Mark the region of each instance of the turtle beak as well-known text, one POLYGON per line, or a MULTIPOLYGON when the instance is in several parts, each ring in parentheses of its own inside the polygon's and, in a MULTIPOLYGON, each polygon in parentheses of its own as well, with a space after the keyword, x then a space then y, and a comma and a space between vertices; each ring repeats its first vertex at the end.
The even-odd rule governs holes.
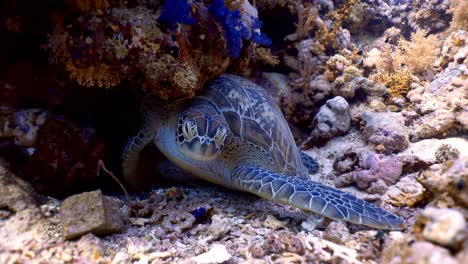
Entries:
POLYGON ((203 161, 210 161, 216 159, 220 153, 220 149, 216 147, 214 140, 204 137, 196 137, 189 142, 185 142, 181 145, 181 149, 184 154, 196 160, 203 161))

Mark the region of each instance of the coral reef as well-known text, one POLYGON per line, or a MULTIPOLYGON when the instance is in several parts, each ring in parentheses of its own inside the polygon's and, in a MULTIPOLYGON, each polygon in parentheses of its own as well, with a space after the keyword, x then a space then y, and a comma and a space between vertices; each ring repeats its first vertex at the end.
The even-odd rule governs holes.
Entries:
POLYGON ((448 28, 451 16, 450 11, 451 5, 451 1, 447 0, 437 0, 431 1, 417 0, 412 2, 412 10, 408 15, 408 19, 409 25, 414 31, 421 30, 425 30, 432 33, 439 32, 448 28))
MULTIPOLYGON (((468 263, 467 223, 468 215, 468 99, 468 2, 461 0, 273 0, 173 0, 160 1, 148 0, 75 0, 28 2, 7 0, 0 3, 0 196, 0 263, 54 262, 77 263, 224 263, 468 263), (198 94, 206 81, 224 72, 235 73, 251 79, 265 87, 287 117, 298 144, 320 164, 320 169, 309 178, 331 186, 339 186, 363 199, 374 202, 404 219, 408 228, 401 231, 382 232, 305 213, 297 209, 218 187, 197 182, 151 146, 144 150, 145 160, 139 176, 149 178, 146 193, 132 193, 126 205, 113 196, 115 215, 131 211, 124 219, 122 232, 101 237, 89 234, 67 241, 62 240, 71 233, 60 231, 61 211, 68 210, 70 220, 81 220, 84 207, 73 211, 60 197, 89 190, 102 189, 102 198, 122 193, 108 177, 96 177, 96 166, 101 158, 119 176, 121 146, 137 125, 138 104, 145 93, 152 92, 169 101, 198 94)), ((99 204, 99 198, 90 202, 95 209, 99 204)))
POLYGON ((454 209, 444 209, 428 207, 419 215, 415 225, 423 228, 422 235, 424 239, 446 247, 459 249, 467 236, 467 225, 462 213, 454 209))
MULTIPOLYGON (((246 1, 237 9, 231 11, 222 0, 217 0, 206 6, 202 3, 193 3, 184 0, 180 1, 166 1, 161 10, 154 11, 142 5, 134 7, 116 7, 103 10, 90 11, 72 19, 70 24, 58 24, 45 47, 50 51, 50 61, 55 64, 65 66, 70 78, 76 80, 82 86, 96 86, 108 88, 116 86, 126 79, 146 90, 151 90, 164 99, 192 96, 208 80, 224 72, 231 61, 226 55, 226 50, 232 58, 240 58, 244 39, 262 45, 269 45, 272 41, 260 30, 262 25, 255 8, 246 1), (169 33, 163 26, 169 26, 169 33)), ((249 61, 253 56, 247 54, 242 59, 249 61)))
MULTIPOLYGON (((414 118, 410 118, 408 122, 410 130, 410 137, 412 141, 433 137, 452 134, 461 129, 465 129, 466 109, 468 109, 468 100, 464 97, 465 87, 468 83, 461 82, 457 79, 466 75, 466 67, 458 65, 437 75, 435 79, 423 88, 419 88, 422 90, 419 99, 413 110, 406 112, 409 117, 411 111, 418 111, 414 118), (456 83, 451 83, 453 79, 456 83)), ((413 101, 415 94, 410 94, 413 101)))
POLYGON ((464 184, 468 177, 468 169, 467 171, 468 164, 465 159, 458 159, 454 161, 449 161, 443 164, 434 164, 418 176, 418 180, 431 194, 435 196, 434 202, 440 204, 451 205, 453 206, 458 205, 464 208, 468 207, 468 195, 465 193, 467 188, 464 184))

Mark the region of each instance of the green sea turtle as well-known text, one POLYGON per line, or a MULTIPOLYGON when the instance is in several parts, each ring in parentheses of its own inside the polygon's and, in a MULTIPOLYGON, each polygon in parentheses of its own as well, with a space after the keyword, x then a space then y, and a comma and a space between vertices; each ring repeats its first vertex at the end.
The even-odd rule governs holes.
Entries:
POLYGON ((244 78, 233 75, 225 74, 210 82, 202 93, 191 99, 182 99, 170 104, 164 104, 154 96, 147 96, 142 104, 143 126, 138 135, 130 139, 123 152, 123 174, 129 183, 133 183, 143 148, 151 142, 171 161, 185 170, 205 180, 233 189, 249 192, 270 200, 291 205, 304 210, 314 212, 336 220, 343 220, 380 229, 401 229, 405 226, 401 219, 374 205, 341 191, 310 180, 302 158, 307 159, 306 164, 314 165, 310 157, 302 154, 297 147, 287 123, 279 108, 263 88, 244 78))

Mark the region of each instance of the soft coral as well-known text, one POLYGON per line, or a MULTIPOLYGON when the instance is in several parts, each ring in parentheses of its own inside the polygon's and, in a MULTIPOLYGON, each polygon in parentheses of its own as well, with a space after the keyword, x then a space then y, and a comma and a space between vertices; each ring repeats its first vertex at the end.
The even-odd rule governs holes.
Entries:
POLYGON ((171 28, 175 27, 177 23, 192 24, 196 21, 191 17, 191 6, 187 0, 166 0, 164 6, 158 19, 160 22, 168 24, 171 28))
POLYGON ((231 11, 225 4, 223 0, 216 0, 209 6, 209 10, 215 18, 222 26, 225 31, 225 35, 227 42, 229 54, 234 58, 239 57, 241 51, 242 45, 242 40, 249 38, 249 31, 246 26, 242 22, 242 17, 240 11, 238 10, 231 11))
POLYGON ((225 37, 227 41, 228 51, 232 58, 236 58, 240 56, 242 45, 242 41, 249 39, 261 45, 270 45, 271 41, 265 34, 260 32, 260 30, 262 23, 257 17, 251 17, 252 21, 252 24, 250 29, 244 24, 241 12, 237 9, 232 11, 226 6, 223 0, 215 0, 209 5, 209 10, 217 22, 221 24, 225 32, 225 37))

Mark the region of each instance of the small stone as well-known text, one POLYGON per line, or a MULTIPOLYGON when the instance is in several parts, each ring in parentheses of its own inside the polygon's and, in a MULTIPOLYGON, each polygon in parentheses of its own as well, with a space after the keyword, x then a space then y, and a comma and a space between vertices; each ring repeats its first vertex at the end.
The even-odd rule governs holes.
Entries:
POLYGON ((278 219, 271 215, 267 215, 267 216, 264 222, 263 221, 263 226, 269 228, 276 230, 281 228, 285 226, 286 224, 286 222, 278 220, 278 219))
POLYGON ((461 78, 457 77, 453 77, 451 80, 451 84, 456 87, 460 87, 463 86, 463 80, 461 78))
POLYGON ((68 240, 76 238, 88 233, 92 233, 96 235, 105 235, 122 231, 124 227, 124 222, 118 204, 112 197, 104 196, 100 190, 90 192, 86 192, 68 197, 68 198, 63 201, 60 211, 62 222, 62 234, 64 239, 68 240))
POLYGON ((418 103, 422 101, 422 96, 419 94, 415 94, 411 96, 410 95, 409 100, 413 103, 418 103))
POLYGON ((222 215, 213 215, 211 218, 211 224, 208 228, 208 234, 213 237, 211 238, 215 240, 217 240, 218 239, 227 233, 231 228, 231 224, 229 223, 229 219, 225 217, 222 215))
POLYGON ((261 245, 257 244, 253 244, 253 245, 249 247, 249 251, 252 256, 252 257, 257 258, 262 258, 265 254, 265 253, 261 245))
POLYGON ((79 239, 76 244, 76 248, 80 253, 81 256, 85 256, 89 258, 89 259, 96 260, 98 259, 105 254, 105 250, 103 244, 100 239, 92 234, 86 234, 79 239))
POLYGON ((173 232, 180 233, 193 227, 194 224, 196 220, 194 216, 191 213, 187 212, 178 212, 176 211, 171 213, 165 217, 162 223, 162 227, 168 232, 173 232))
POLYGON ((463 214, 456 210, 446 208, 444 209, 429 207, 422 212, 421 216, 426 223, 422 235, 427 240, 440 245, 452 248, 459 248, 467 236, 467 226, 463 214))
POLYGON ((324 220, 325 218, 319 215, 313 214, 312 216, 312 214, 308 216, 306 220, 301 223, 301 227, 305 230, 310 232, 314 231, 317 227, 322 225, 324 222, 324 220))
POLYGON ((214 244, 212 248, 208 251, 192 258, 192 260, 199 264, 218 263, 222 263, 229 260, 232 256, 227 250, 225 245, 219 244, 214 244))
POLYGON ((349 239, 350 235, 349 230, 346 226, 342 221, 333 221, 328 225, 323 234, 323 238, 330 241, 334 242, 338 244, 343 244, 349 239))
POLYGON ((121 264, 128 263, 130 262, 130 258, 128 254, 125 252, 121 252, 123 251, 119 252, 113 257, 112 264, 121 264))
POLYGON ((294 253, 302 256, 305 252, 305 247, 303 243, 300 238, 292 233, 285 231, 280 232, 272 232, 268 234, 264 242, 263 247, 268 255, 272 253, 278 253, 289 252, 294 253))

